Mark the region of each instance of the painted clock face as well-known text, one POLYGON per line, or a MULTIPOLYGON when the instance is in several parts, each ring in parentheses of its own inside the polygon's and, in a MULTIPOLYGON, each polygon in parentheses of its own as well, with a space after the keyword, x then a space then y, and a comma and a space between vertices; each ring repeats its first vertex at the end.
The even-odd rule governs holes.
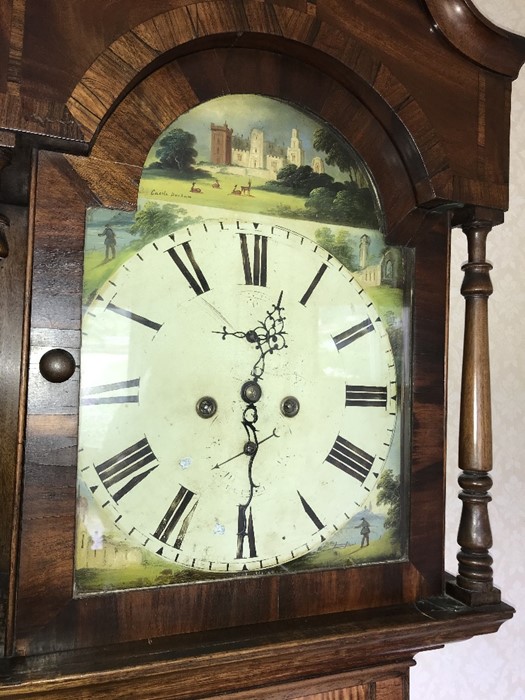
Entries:
POLYGON ((392 440, 396 418, 396 386, 395 365, 387 333, 370 299, 348 270, 313 240, 283 227, 261 223, 209 221, 176 231, 145 246, 106 282, 88 309, 83 325, 79 474, 109 519, 140 546, 175 563, 213 573, 267 570, 312 552, 347 522, 366 499, 383 468, 392 440))

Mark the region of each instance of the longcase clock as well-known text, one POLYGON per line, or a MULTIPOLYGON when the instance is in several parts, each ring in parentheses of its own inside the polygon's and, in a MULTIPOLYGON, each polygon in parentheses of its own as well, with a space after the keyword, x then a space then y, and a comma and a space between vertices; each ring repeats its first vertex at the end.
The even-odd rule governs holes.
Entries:
POLYGON ((416 652, 494 630, 514 613, 493 585, 489 515, 491 455, 487 306, 491 288, 484 241, 507 207, 509 101, 511 85, 525 57, 524 40, 492 26, 465 0, 456 14, 449 3, 392 1, 372 10, 357 2, 144 2, 129 0, 119 7, 71 5, 70 15, 44 11, 37 3, 13 3, 11 36, 3 74, 0 224, 3 405, 2 410, 2 651, 0 697, 226 698, 408 698, 408 672, 416 652), (445 574, 443 561, 446 350, 449 242, 453 225, 466 231, 469 255, 462 292, 466 300, 465 354, 459 461, 462 508, 457 575, 445 574))

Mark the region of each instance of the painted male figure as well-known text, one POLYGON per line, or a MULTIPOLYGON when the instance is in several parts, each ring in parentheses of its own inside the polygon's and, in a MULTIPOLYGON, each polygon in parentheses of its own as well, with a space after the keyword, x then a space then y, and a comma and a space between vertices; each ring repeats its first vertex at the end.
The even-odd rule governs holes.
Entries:
POLYGON ((104 231, 98 236, 100 237, 104 236, 105 238, 104 242, 105 246, 105 257, 104 262, 106 262, 110 259, 114 259, 116 254, 116 237, 114 232, 112 228, 108 225, 106 225, 104 231))
POLYGON ((369 545, 370 525, 368 521, 363 517, 360 525, 356 526, 358 529, 360 526, 360 533, 362 537, 361 542, 361 548, 369 545))

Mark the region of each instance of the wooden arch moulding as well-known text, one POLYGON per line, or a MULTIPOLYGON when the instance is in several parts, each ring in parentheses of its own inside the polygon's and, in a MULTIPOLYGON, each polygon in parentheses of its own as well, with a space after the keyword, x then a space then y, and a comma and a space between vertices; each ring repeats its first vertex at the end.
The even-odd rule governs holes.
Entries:
MULTIPOLYGON (((285 100, 291 104, 297 104, 330 123, 350 142, 367 164, 382 194, 388 231, 393 231, 417 205, 417 194, 422 190, 421 174, 424 169, 423 159, 413 157, 408 164, 399 151, 417 153, 417 149, 410 135, 400 122, 396 142, 386 130, 380 119, 348 89, 337 81, 299 60, 274 53, 244 48, 217 48, 197 52, 176 60, 157 70, 142 81, 118 103, 104 122, 93 143, 90 161, 72 156, 69 161, 88 178, 103 203, 110 204, 108 178, 102 176, 104 168, 121 168, 131 166, 141 169, 150 147, 161 132, 176 118, 195 105, 225 94, 248 94, 252 91, 253 75, 257 75, 258 94, 285 100), (401 187, 396 191, 387 185, 394 177, 401 187)), ((138 179, 123 179, 129 189, 120 192, 113 205, 135 208, 138 179)))
MULTIPOLYGON (((91 141, 120 101, 137 83, 163 63, 179 56, 193 55, 211 46, 221 52, 252 48, 263 53, 271 37, 272 50, 284 61, 297 59, 316 74, 320 70, 357 96, 390 133, 390 137, 401 154, 414 183, 418 203, 432 200, 436 195, 431 179, 448 168, 444 151, 430 122, 414 98, 385 65, 364 46, 340 33, 330 24, 318 20, 311 14, 263 3, 258 0, 243 0, 243 12, 234 11, 240 4, 223 3, 203 3, 199 14, 200 4, 179 8, 149 20, 118 39, 95 61, 76 86, 66 105, 91 141)), ((243 63, 232 58, 229 64, 210 53, 208 62, 203 61, 200 77, 196 72, 190 77, 197 83, 201 99, 209 99, 213 92, 206 96, 207 75, 226 93, 240 91, 234 88, 235 81, 242 81, 243 63)), ((256 84, 258 92, 264 93, 264 81, 269 77, 252 62, 244 69, 246 93, 256 84)), ((290 82, 279 89, 293 91, 294 85, 290 82)), ((316 112, 323 116, 318 103, 316 112)))

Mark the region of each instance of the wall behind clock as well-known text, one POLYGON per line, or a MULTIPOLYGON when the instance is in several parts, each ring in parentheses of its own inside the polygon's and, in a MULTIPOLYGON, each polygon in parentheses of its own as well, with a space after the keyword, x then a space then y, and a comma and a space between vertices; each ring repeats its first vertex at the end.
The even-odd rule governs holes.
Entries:
MULTIPOLYGON (((449 700, 456 697, 465 700, 525 700, 525 561, 523 542, 525 535, 525 472, 524 468, 525 440, 524 418, 525 376, 525 247, 523 243, 525 207, 525 68, 513 85, 511 140, 510 187, 510 207, 505 223, 491 233, 487 254, 494 266, 492 277, 494 292, 490 302, 491 359, 494 439, 493 501, 490 506, 494 545, 493 550, 495 583, 502 590, 505 601, 517 608, 517 614, 495 634, 447 646, 443 650, 424 653, 416 657, 417 665, 411 673, 411 699, 416 700, 449 700)), ((457 441, 463 322, 463 300, 459 294, 462 277, 460 266, 466 258, 465 238, 460 230, 454 230, 452 245, 451 300, 451 332, 449 354, 448 492, 446 565, 449 571, 456 571, 456 534, 460 511, 457 482, 457 441)), ((525 4, 523 0, 474 0, 478 9, 498 26, 525 35, 525 4)))

